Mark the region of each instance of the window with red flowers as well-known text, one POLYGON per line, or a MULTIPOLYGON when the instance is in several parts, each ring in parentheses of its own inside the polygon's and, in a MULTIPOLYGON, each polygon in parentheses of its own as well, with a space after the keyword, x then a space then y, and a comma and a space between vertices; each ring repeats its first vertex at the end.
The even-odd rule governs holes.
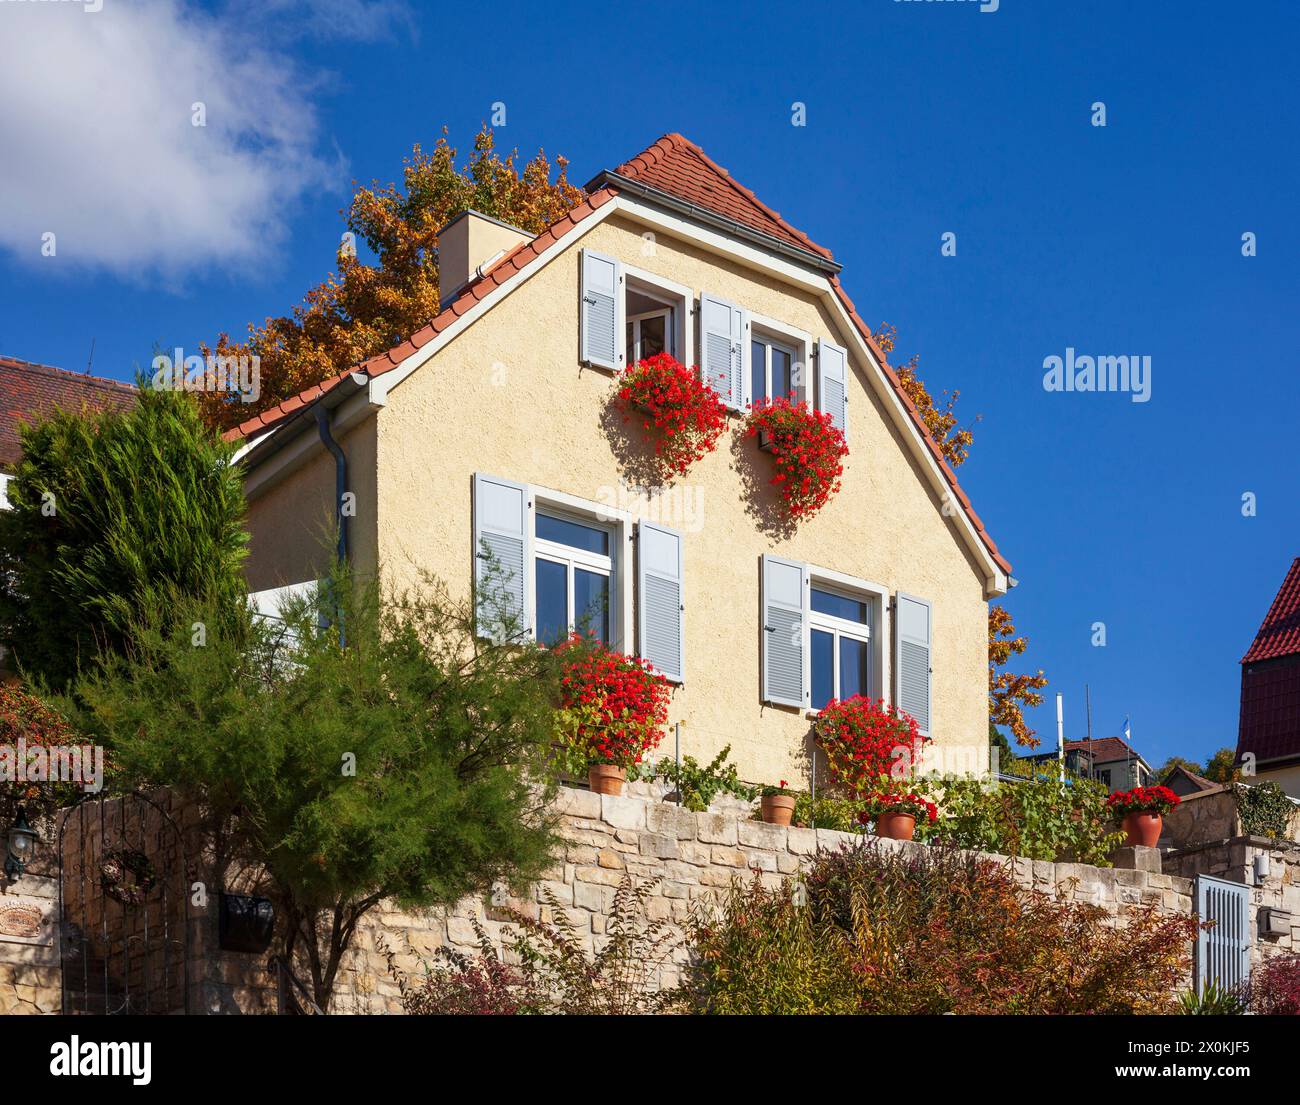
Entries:
POLYGON ((773 456, 774 472, 770 483, 777 488, 789 518, 800 520, 816 514, 839 492, 844 460, 849 453, 843 432, 836 427, 830 413, 814 410, 807 403, 779 398, 756 404, 745 421, 745 436, 758 439, 759 445, 773 456))

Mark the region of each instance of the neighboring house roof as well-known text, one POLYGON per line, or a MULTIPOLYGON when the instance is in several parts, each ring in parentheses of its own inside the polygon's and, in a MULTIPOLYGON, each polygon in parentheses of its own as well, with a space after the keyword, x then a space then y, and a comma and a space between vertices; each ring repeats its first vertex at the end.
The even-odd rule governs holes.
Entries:
POLYGON ((395 369, 490 293, 556 246, 572 230, 621 192, 620 178, 678 197, 696 208, 797 249, 823 265, 832 290, 875 357, 942 472, 945 481, 994 562, 1009 576, 1012 570, 957 481, 955 473, 865 322, 860 317, 841 285, 829 251, 814 242, 765 205, 704 154, 700 148, 678 134, 668 134, 612 172, 599 175, 593 183, 604 182, 581 203, 534 238, 517 246, 482 277, 472 281, 429 323, 401 344, 286 400, 224 433, 227 440, 236 441, 271 431, 346 381, 377 377, 395 369))
POLYGON ((1066 741, 1064 747, 1066 752, 1077 750, 1091 751, 1094 763, 1107 763, 1130 759, 1139 761, 1150 769, 1144 758, 1119 737, 1104 737, 1091 740, 1078 740, 1066 741))
POLYGON ((1162 785, 1168 786, 1181 795, 1200 792, 1215 791, 1223 789, 1221 785, 1189 770, 1184 765, 1176 765, 1160 781, 1162 785), (1175 787, 1174 783, 1180 783, 1180 787, 1175 787))
POLYGON ((1300 654, 1300 556, 1293 562, 1252 644, 1242 660, 1242 664, 1300 654))
POLYGON ((1260 762, 1300 758, 1300 557, 1292 564, 1251 646, 1243 658, 1237 759, 1251 754, 1260 762))
POLYGON ((31 422, 56 407, 69 411, 115 409, 125 409, 136 402, 136 387, 122 382, 73 372, 0 355, 0 466, 13 467, 21 457, 19 421, 31 422))

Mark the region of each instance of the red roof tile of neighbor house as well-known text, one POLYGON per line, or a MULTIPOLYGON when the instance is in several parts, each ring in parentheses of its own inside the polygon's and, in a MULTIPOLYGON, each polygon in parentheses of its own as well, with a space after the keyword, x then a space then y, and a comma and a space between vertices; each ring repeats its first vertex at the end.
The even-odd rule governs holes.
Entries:
POLYGON ((1067 740, 1064 745, 1065 752, 1080 750, 1091 750, 1094 762, 1103 763, 1129 759, 1144 759, 1122 739, 1117 737, 1104 737, 1091 740, 1067 740))
POLYGON ((125 409, 136 401, 136 387, 122 382, 73 372, 0 355, 0 465, 13 466, 20 460, 22 451, 19 430, 20 421, 30 422, 56 407, 69 411, 115 409, 125 409))
POLYGON ((1300 757, 1300 557, 1292 564, 1250 648, 1242 660, 1242 671, 1237 758, 1250 754, 1263 761, 1300 757))
MULTIPOLYGON (((667 134, 615 170, 615 174, 663 191, 722 217, 830 260, 832 254, 780 217, 682 135, 667 134)), ((224 435, 229 440, 237 440, 269 430, 355 372, 374 378, 398 366, 404 359, 428 343, 485 296, 515 275, 618 193, 617 179, 607 179, 605 184, 530 241, 520 244, 482 277, 468 284, 437 317, 401 344, 240 424, 224 435)), ((836 275, 829 276, 830 285, 880 365, 942 471, 945 480, 995 562, 1008 575, 1012 570, 958 483, 956 475, 866 324, 859 316, 836 275)))
POLYGON ((1243 664, 1300 654, 1300 556, 1292 564, 1252 644, 1242 660, 1243 664))

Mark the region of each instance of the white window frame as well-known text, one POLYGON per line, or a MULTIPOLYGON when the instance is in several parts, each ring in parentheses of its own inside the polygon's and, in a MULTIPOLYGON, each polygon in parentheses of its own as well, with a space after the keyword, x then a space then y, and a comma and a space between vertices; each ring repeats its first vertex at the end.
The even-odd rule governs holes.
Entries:
POLYGON ((675 318, 676 310, 669 305, 658 309, 627 316, 625 326, 632 326, 632 346, 625 351, 626 361, 630 367, 643 359, 641 348, 641 325, 643 321, 655 318, 665 318, 665 340, 666 352, 675 357, 677 356, 675 349, 675 318))
POLYGON ((617 534, 613 526, 595 519, 552 508, 542 506, 534 510, 534 531, 532 540, 535 609, 540 603, 536 585, 536 562, 539 558, 566 568, 567 629, 570 634, 576 629, 575 590, 575 568, 606 577, 608 581, 609 606, 608 610, 609 636, 613 639, 618 621, 615 585, 615 562, 617 558, 617 534), (542 516, 556 518, 606 533, 611 554, 606 556, 542 538, 537 533, 537 519, 542 516))
MULTIPOLYGON (((751 313, 749 338, 745 352, 746 370, 745 387, 747 391, 751 389, 750 351, 754 340, 761 340, 779 346, 792 354, 792 375, 798 401, 812 403, 812 359, 813 337, 808 332, 778 320, 751 313)), ((765 380, 769 393, 771 386, 770 355, 765 372, 765 380)), ((750 394, 749 401, 753 406, 759 398, 750 394)))
MULTIPOLYGON (((839 637, 844 636, 869 642, 871 674, 868 696, 890 704, 890 650, 883 645, 892 635, 892 615, 889 590, 881 585, 831 570, 810 565, 804 646, 807 668, 804 685, 812 692, 812 667, 811 630, 816 629, 831 632, 835 637, 833 656, 836 698, 839 690, 839 637), (856 601, 865 601, 868 605, 868 624, 849 621, 813 610, 811 604, 811 590, 825 590, 856 601)), ((806 711, 809 717, 818 715, 821 709, 809 707, 806 711)))
POLYGON ((13 479, 12 475, 4 473, 0 473, 0 510, 9 510, 13 508, 8 498, 8 488, 13 479))
MULTIPOLYGON (((690 355, 684 352, 693 348, 693 317, 695 306, 695 293, 691 288, 635 266, 623 265, 624 280, 622 293, 625 323, 653 315, 659 312, 642 312, 634 316, 627 313, 627 299, 629 292, 633 291, 659 302, 670 312, 671 326, 666 330, 669 353, 684 364, 690 355)), ((625 349, 624 363, 629 366, 636 363, 632 355, 634 350, 625 349)), ((626 324, 621 340, 626 343, 626 324)), ((634 329, 634 343, 639 340, 634 329)))
MULTIPOLYGON (((632 518, 627 512, 560 492, 530 485, 528 489, 534 505, 531 512, 532 542, 527 570, 535 581, 537 557, 568 565, 568 612, 570 629, 574 628, 574 611, 573 566, 600 572, 608 571, 610 579, 609 597, 609 648, 627 654, 632 654, 632 593, 634 582, 631 566, 632 518), (610 557, 537 538, 536 519, 537 514, 546 514, 610 532, 610 557)), ((529 633, 534 641, 537 637, 537 597, 534 593, 530 620, 529 633)))

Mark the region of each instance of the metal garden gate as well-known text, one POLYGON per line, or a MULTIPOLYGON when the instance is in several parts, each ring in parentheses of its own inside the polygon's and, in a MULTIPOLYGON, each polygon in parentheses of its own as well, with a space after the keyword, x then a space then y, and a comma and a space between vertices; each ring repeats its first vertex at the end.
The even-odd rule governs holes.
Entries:
POLYGON ((1250 972, 1250 949, 1251 945, 1249 888, 1245 885, 1200 874, 1196 880, 1196 908, 1201 922, 1215 922, 1209 929, 1202 928, 1197 939, 1195 971, 1196 992, 1200 995, 1211 982, 1221 989, 1236 989, 1248 983, 1250 972))
POLYGON ((182 833, 164 806, 150 797, 135 793, 118 798, 88 797, 62 813, 59 828, 59 891, 63 1013, 68 1014, 161 1014, 190 1012, 189 964, 188 870, 182 833))

